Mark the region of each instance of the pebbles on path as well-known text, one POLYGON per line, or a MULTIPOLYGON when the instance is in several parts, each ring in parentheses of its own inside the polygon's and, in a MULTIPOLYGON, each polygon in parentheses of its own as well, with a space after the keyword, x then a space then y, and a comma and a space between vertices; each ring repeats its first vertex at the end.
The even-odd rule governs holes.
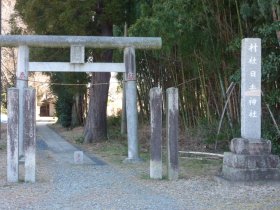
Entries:
MULTIPOLYGON (((59 153, 51 149, 46 136, 39 133, 42 141, 37 150, 37 171, 36 169, 37 182, 34 184, 25 183, 11 184, 6 183, 6 152, 0 149, 0 209, 156 209, 188 209, 192 210, 197 209, 280 209, 280 183, 260 184, 251 186, 245 185, 234 185, 220 184, 209 177, 203 178, 181 179, 177 181, 157 180, 152 180, 134 177, 132 174, 109 165, 101 165, 94 162, 81 165, 76 165, 67 160, 69 154, 73 159, 73 154, 62 150, 59 153)), ((56 138, 52 132, 52 138, 56 138)), ((49 129, 46 133, 50 133, 49 129)))

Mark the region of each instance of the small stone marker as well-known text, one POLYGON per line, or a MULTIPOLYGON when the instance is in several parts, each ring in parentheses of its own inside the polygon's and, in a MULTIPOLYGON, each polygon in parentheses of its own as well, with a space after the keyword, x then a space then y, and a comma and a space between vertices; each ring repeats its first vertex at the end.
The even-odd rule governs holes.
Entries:
POLYGON ((280 180, 280 171, 278 167, 279 161, 279 156, 271 154, 271 141, 267 140, 261 139, 261 40, 257 38, 247 38, 242 40, 241 67, 241 126, 241 138, 235 138, 231 140, 230 149, 231 152, 227 152, 224 154, 222 174, 224 178, 233 181, 248 181, 271 180, 280 180))
POLYGON ((178 89, 173 87, 172 88, 168 88, 166 92, 167 96, 167 138, 168 158, 168 179, 170 180, 174 180, 178 179, 179 175, 178 152, 178 128, 179 130, 178 123, 178 89))
POLYGON ((77 164, 83 164, 83 151, 75 151, 74 154, 74 163, 77 164))
POLYGON ((155 179, 162 179, 162 93, 160 88, 156 87, 150 90, 150 109, 151 113, 150 116, 151 132, 150 149, 151 153, 150 166, 150 178, 155 179))
POLYGON ((257 38, 247 38, 242 40, 241 65, 242 70, 241 75, 241 138, 260 140, 261 138, 261 40, 257 38))
POLYGON ((25 162, 25 182, 30 182, 34 183, 35 181, 35 173, 36 163, 35 159, 36 153, 36 110, 35 105, 36 97, 36 93, 35 89, 31 88, 26 88, 24 92, 25 104, 25 119, 24 126, 25 130, 24 135, 24 140, 25 162))
POLYGON ((19 176, 19 162, 18 158, 19 154, 19 89, 15 88, 9 88, 8 91, 8 102, 7 106, 8 112, 7 133, 7 181, 10 182, 18 182, 19 176))

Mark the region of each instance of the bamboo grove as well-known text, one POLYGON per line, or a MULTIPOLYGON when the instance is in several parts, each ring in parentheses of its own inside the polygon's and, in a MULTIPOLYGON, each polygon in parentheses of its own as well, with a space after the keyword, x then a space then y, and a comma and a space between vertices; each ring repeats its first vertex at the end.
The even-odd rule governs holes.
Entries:
POLYGON ((280 65, 279 38, 280 24, 280 1, 266 0, 251 1, 231 0, 199 0, 195 1, 181 0, 161 0, 152 2, 147 1, 141 5, 141 16, 129 29, 130 36, 159 36, 163 38, 163 50, 159 52, 144 52, 138 55, 138 73, 139 101, 142 114, 149 114, 148 92, 151 87, 160 86, 164 90, 171 86, 179 87, 181 116, 183 128, 198 127, 203 127, 208 137, 215 139, 219 138, 229 140, 235 135, 239 135, 240 119, 240 67, 241 39, 247 37, 258 37, 262 39, 263 60, 262 67, 262 89, 264 94, 263 103, 263 136, 272 138, 280 144, 278 127, 279 123, 280 99, 280 74, 279 69, 280 65), (217 136, 220 132, 226 135, 217 136))

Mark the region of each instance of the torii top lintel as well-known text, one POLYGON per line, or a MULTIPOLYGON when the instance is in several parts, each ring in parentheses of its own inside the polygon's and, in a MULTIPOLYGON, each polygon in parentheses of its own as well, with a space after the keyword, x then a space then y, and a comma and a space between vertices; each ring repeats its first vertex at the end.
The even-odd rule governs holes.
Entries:
POLYGON ((136 49, 160 49, 162 45, 162 40, 158 37, 117 37, 95 36, 71 36, 49 35, 0 35, 0 46, 5 47, 16 47, 24 45, 31 47, 51 47, 56 48, 65 47, 69 47, 72 45, 80 45, 91 48, 97 48, 118 49, 122 49, 128 47, 132 47, 136 49))

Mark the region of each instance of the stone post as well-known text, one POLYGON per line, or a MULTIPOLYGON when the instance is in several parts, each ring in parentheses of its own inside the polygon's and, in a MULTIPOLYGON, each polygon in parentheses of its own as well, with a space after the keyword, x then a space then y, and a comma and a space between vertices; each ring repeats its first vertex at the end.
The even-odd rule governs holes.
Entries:
POLYGON ((7 133, 7 181, 10 182, 18 182, 19 176, 19 168, 18 164, 19 164, 18 160, 19 146, 18 144, 19 140, 19 108, 19 89, 15 88, 9 88, 8 91, 8 102, 7 106, 8 112, 7 133))
POLYGON ((128 148, 128 158, 123 162, 137 162, 141 159, 139 159, 138 138, 138 122, 137 101, 136 72, 135 49, 131 47, 127 47, 124 51, 124 60, 126 71, 126 106, 127 122, 127 126, 128 148))
POLYGON ((150 90, 150 122, 151 130, 150 151, 150 157, 151 155, 150 164, 150 178, 155 179, 162 179, 162 93, 160 88, 156 87, 150 90))
POLYGON ((280 172, 277 166, 279 162, 279 156, 271 154, 271 142, 268 140, 261 139, 261 40, 257 38, 247 38, 242 40, 241 65, 241 138, 233 138, 230 145, 230 152, 226 152, 224 155, 223 164, 222 175, 225 179, 233 181, 248 181, 271 180, 280 180, 280 172))
POLYGON ((28 74, 29 54, 29 48, 26 46, 19 46, 18 49, 18 57, 17 68, 16 77, 17 79, 16 86, 19 90, 19 157, 20 159, 24 157, 24 118, 25 114, 24 99, 24 89, 27 88, 28 82, 28 74))
POLYGON ((178 123, 178 89, 173 87, 172 88, 168 88, 166 92, 167 96, 167 139, 168 159, 168 179, 170 180, 174 180, 178 179, 179 174, 178 149, 178 128, 179 130, 178 123))
POLYGON ((257 38, 251 39, 242 39, 241 64, 241 125, 241 137, 253 141, 261 141, 261 40, 257 38))
POLYGON ((26 88, 24 91, 25 111, 24 115, 25 119, 24 128, 24 141, 25 163, 25 182, 35 182, 35 170, 36 162, 35 158, 36 150, 36 108, 35 103, 36 93, 35 89, 31 88, 26 88))

